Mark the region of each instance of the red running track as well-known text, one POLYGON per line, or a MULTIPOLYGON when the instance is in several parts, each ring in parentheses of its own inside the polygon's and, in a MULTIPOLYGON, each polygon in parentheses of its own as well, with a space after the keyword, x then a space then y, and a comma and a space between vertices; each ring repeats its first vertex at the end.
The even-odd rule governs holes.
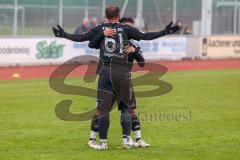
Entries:
MULTIPOLYGON (((154 62, 162 65, 168 68, 168 71, 172 72, 173 71, 183 71, 204 70, 211 70, 232 69, 240 69, 240 59, 234 59, 230 60, 209 60, 187 61, 168 61, 154 62)), ((34 66, 32 67, 0 67, 0 80, 5 80, 24 79, 44 79, 49 78, 51 74, 58 66, 34 66)), ((88 67, 86 65, 77 68, 68 76, 72 77, 76 77, 81 76, 85 74, 88 67)))

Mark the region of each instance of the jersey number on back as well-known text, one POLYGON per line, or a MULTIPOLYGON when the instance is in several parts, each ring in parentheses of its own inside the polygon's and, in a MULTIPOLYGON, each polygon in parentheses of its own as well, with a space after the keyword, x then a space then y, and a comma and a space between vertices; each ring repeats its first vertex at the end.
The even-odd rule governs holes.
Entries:
POLYGON ((121 44, 118 44, 114 38, 105 37, 107 38, 105 38, 104 47, 106 51, 110 53, 123 54, 123 38, 122 33, 120 33, 118 34, 119 42, 121 44), (119 53, 117 53, 118 51, 119 49, 119 53))

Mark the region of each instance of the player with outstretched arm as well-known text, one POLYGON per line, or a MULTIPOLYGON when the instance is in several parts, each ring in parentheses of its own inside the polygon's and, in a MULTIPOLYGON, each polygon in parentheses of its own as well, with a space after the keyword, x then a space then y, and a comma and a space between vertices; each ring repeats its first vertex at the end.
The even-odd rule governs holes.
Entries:
MULTIPOLYGON (((132 130, 135 134, 135 140, 137 141, 132 144, 136 147, 149 147, 150 145, 143 140, 141 134, 141 127, 140 122, 137 116, 136 109, 137 104, 136 103, 136 98, 134 93, 133 86, 132 87, 131 92, 132 98, 132 100, 130 108, 131 110, 132 126, 132 130)), ((135 59, 140 67, 144 67, 145 63, 144 57, 142 56, 142 52, 140 46, 135 43, 135 42, 130 40, 128 45, 126 41, 125 45, 126 44, 127 44, 124 50, 128 55, 128 61, 131 65, 131 69, 134 61, 135 59)), ((91 128, 89 140, 88 144, 90 148, 93 148, 96 143, 96 136, 98 132, 98 119, 95 115, 91 123, 91 128)), ((99 49, 99 47, 100 41, 104 38, 100 33, 100 37, 98 36, 97 36, 89 43, 89 47, 92 48, 99 49)), ((134 20, 130 17, 122 17, 119 22, 125 24, 132 26, 134 25, 134 20)), ((121 109, 122 105, 125 105, 119 100, 117 101, 119 110, 121 109)), ((100 69, 102 65, 100 60, 98 66, 99 66, 97 70, 101 70, 100 69)))
POLYGON ((173 33, 179 29, 179 26, 172 26, 172 21, 164 30, 157 32, 151 32, 145 33, 141 32, 135 28, 128 25, 124 25, 118 22, 120 18, 120 9, 116 6, 111 6, 106 8, 106 17, 108 21, 101 24, 95 27, 87 33, 79 34, 69 34, 64 31, 59 25, 57 30, 57 28, 53 28, 53 31, 56 37, 60 37, 68 39, 73 41, 80 42, 91 40, 100 33, 105 36, 104 40, 100 45, 100 57, 103 61, 103 66, 99 75, 98 87, 97 100, 97 105, 98 125, 100 144, 95 146, 95 149, 99 149, 101 150, 108 149, 107 143, 107 139, 109 124, 109 114, 115 101, 119 99, 125 104, 121 109, 121 121, 123 136, 123 143, 125 148, 131 148, 132 144, 130 135, 132 127, 130 105, 131 107, 131 79, 126 75, 129 75, 129 63, 126 63, 128 56, 124 52, 124 46, 123 42, 127 41, 131 39, 138 40, 152 40, 173 33), (113 29, 104 31, 107 28, 111 28, 113 29))

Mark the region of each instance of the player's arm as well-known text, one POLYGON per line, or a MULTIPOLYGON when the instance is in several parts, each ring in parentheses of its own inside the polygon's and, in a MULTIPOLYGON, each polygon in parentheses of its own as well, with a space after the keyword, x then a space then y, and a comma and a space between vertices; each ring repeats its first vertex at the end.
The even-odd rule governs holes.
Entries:
POLYGON ((107 28, 103 31, 100 31, 96 36, 92 38, 88 45, 91 49, 92 48, 99 49, 100 48, 100 44, 102 40, 106 37, 114 37, 116 35, 116 31, 115 29, 107 28))
POLYGON ((139 45, 133 44, 134 49, 135 47, 134 58, 137 62, 140 67, 144 67, 145 65, 145 60, 142 54, 142 51, 139 45))
POLYGON ((145 60, 142 54, 142 50, 141 50, 140 46, 132 42, 129 42, 131 43, 127 46, 126 46, 124 50, 125 52, 126 53, 130 56, 134 58, 137 62, 140 67, 144 67, 145 65, 145 60))
POLYGON ((100 48, 100 44, 101 42, 104 38, 105 37, 103 32, 99 32, 95 37, 94 36, 90 42, 89 41, 88 47, 90 48, 99 49, 100 48))
POLYGON ((172 22, 170 23, 166 26, 164 30, 157 32, 146 32, 148 33, 141 32, 137 29, 133 27, 129 26, 126 26, 126 30, 128 34, 129 37, 127 38, 136 40, 140 41, 138 40, 153 40, 166 35, 172 34, 179 30, 180 27, 178 25, 172 26, 173 24, 173 22, 172 22))
POLYGON ((58 24, 56 29, 56 27, 54 27, 52 28, 54 35, 57 37, 69 39, 69 40, 77 42, 81 42, 85 41, 90 40, 95 36, 97 35, 100 30, 101 32, 101 28, 100 25, 97 26, 92 29, 88 32, 80 34, 70 34, 64 31, 63 27, 62 29, 58 24))

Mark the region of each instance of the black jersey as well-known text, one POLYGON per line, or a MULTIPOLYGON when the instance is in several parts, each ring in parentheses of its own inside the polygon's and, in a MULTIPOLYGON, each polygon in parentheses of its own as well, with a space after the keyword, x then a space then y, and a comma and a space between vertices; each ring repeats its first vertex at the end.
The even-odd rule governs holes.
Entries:
MULTIPOLYGON (((132 40, 130 40, 129 43, 129 45, 133 46, 135 48, 135 52, 128 55, 127 56, 127 60, 128 60, 126 64, 127 70, 128 68, 130 72, 132 69, 133 63, 135 59, 140 67, 144 67, 145 65, 145 60, 142 54, 142 51, 139 45, 137 44, 132 40)), ((103 59, 100 59, 98 63, 98 68, 97 66, 96 74, 100 74, 99 73, 102 68, 104 64, 103 63, 103 59)), ((97 43, 97 44, 101 42, 95 40, 98 39, 97 36, 91 41, 90 42, 89 44, 92 48, 93 44, 97 43)), ((96 49, 100 49, 98 48, 100 47, 96 48, 96 49)), ((123 63, 122 65, 124 65, 123 63)))
POLYGON ((145 63, 144 62, 144 58, 142 57, 142 53, 140 47, 132 40, 129 41, 126 33, 124 29, 124 25, 117 23, 113 24, 109 23, 105 23, 104 27, 103 25, 103 31, 106 27, 115 29, 117 33, 115 37, 105 37, 103 33, 101 32, 90 41, 89 46, 91 48, 101 49, 100 50, 100 55, 101 61, 104 65, 114 67, 118 67, 119 69, 124 68, 129 70, 130 71, 131 70, 134 59, 137 61, 140 67, 143 67, 145 63), (126 45, 130 45, 134 47, 136 52, 128 55, 124 53, 124 46, 126 45))
POLYGON ((118 68, 124 68, 129 69, 130 65, 128 62, 128 57, 124 52, 124 45, 129 42, 128 37, 121 23, 114 23, 116 24, 109 23, 105 23, 102 25, 103 31, 107 26, 107 28, 111 28, 116 30, 116 36, 114 37, 104 37, 99 44, 100 44, 100 57, 103 62, 104 65, 113 67, 118 68))
MULTIPOLYGON (((164 30, 156 32, 146 32, 148 33, 141 32, 137 29, 128 25, 116 23, 120 25, 121 25, 128 38, 129 39, 138 40, 153 40, 163 36, 167 35, 166 30, 164 30)), ((102 31, 104 26, 109 24, 111 23, 103 23, 93 28, 88 32, 80 34, 71 34, 64 32, 64 38, 77 42, 81 42, 90 40, 94 37, 100 32, 102 31)))
MULTIPOLYGON (((121 67, 130 69, 131 68, 131 64, 127 63, 127 57, 123 52, 124 44, 128 42, 127 41, 131 39, 136 40, 152 40, 166 35, 167 34, 165 30, 164 30, 157 32, 146 32, 148 33, 141 32, 137 29, 128 25, 123 24, 119 23, 115 23, 105 22, 95 27, 88 32, 80 34, 71 34, 65 33, 64 36, 66 38, 73 41, 80 42, 91 40, 96 36, 99 35, 104 37, 103 33, 102 31, 107 27, 113 28, 116 29, 117 33, 116 37, 112 38, 104 38, 104 39, 100 44, 100 57, 103 61, 104 65, 106 66, 110 65, 120 69, 121 67)), ((96 46, 99 43, 95 43, 96 46)), ((93 47, 91 48, 95 48, 97 47, 93 47)))

